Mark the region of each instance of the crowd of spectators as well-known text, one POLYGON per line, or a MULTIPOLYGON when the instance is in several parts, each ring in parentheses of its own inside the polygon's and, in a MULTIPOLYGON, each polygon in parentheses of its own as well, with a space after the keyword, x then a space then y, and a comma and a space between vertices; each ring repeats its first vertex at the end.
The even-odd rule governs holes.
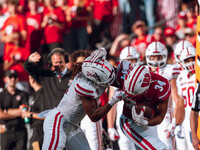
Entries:
MULTIPOLYGON (((7 82, 2 82, 5 76, 13 80, 17 78, 16 87, 20 90, 32 95, 32 91, 39 93, 36 91, 43 91, 42 96, 46 97, 45 107, 40 108, 30 107, 30 112, 26 114, 24 112, 23 117, 34 115, 30 113, 33 109, 37 113, 47 109, 51 109, 58 104, 68 86, 70 78, 69 69, 73 67, 79 60, 75 60, 79 55, 83 57, 86 49, 88 53, 97 48, 111 45, 107 49, 110 60, 118 61, 121 50, 127 46, 135 47, 140 54, 140 60, 146 63, 145 56, 145 51, 149 43, 154 41, 158 41, 166 45, 168 52, 168 63, 175 64, 174 50, 177 41, 184 39, 190 41, 196 48, 196 32, 197 2, 188 0, 172 1, 168 4, 168 0, 100 0, 43 0, 0 0, 0 71, 0 87, 4 88, 7 82), (17 77, 5 74, 9 70, 16 70, 17 77), (54 59, 54 55, 60 58, 62 64, 56 64, 58 60, 54 59), (167 22, 156 25, 155 23, 163 19, 167 22), (34 83, 41 88, 33 89, 34 83), (43 68, 50 69, 45 74, 43 68), (62 65, 68 62, 64 68, 62 65)), ((34 124, 41 124, 41 122, 36 123, 34 124)), ((33 101, 38 99, 35 97, 33 101)), ((41 131, 41 128, 37 130, 41 131)))

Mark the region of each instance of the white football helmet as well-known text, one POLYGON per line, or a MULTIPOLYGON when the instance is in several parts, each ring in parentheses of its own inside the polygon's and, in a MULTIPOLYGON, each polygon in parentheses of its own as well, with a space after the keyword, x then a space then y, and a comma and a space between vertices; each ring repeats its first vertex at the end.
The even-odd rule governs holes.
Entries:
POLYGON ((179 41, 176 45, 176 46, 174 50, 174 54, 175 60, 177 64, 180 64, 180 57, 181 53, 186 47, 193 46, 191 42, 190 44, 190 42, 185 40, 183 40, 179 41))
POLYGON ((94 62, 91 62, 90 59, 88 59, 86 58, 82 65, 82 72, 86 78, 90 79, 92 81, 96 84, 102 87, 106 87, 112 84, 115 79, 115 71, 113 67, 107 60, 103 59, 99 59, 94 62))
POLYGON ((124 91, 125 91, 127 95, 132 96, 136 96, 141 94, 148 90, 150 86, 151 80, 151 75, 149 71, 146 67, 140 65, 133 67, 133 68, 130 72, 129 71, 125 78, 124 83, 124 91))
POLYGON ((157 67, 161 68, 165 66, 167 62, 168 52, 165 46, 166 45, 164 45, 160 42, 157 41, 150 43, 147 48, 145 53, 147 65, 153 68, 157 68, 157 67), (160 60, 151 60, 151 56, 155 56, 156 55, 161 55, 162 57, 162 59, 160 60))
POLYGON ((186 62, 186 60, 193 57, 194 57, 195 59, 196 54, 196 50, 194 46, 189 46, 187 47, 183 50, 182 51, 180 57, 180 62, 183 68, 189 72, 193 72, 194 74, 195 70, 195 60, 194 58, 194 61, 190 62, 186 62))
POLYGON ((128 46, 124 48, 121 52, 119 57, 121 61, 122 60, 135 59, 136 59, 136 63, 132 63, 133 66, 141 64, 140 63, 140 54, 135 48, 131 46, 128 46))

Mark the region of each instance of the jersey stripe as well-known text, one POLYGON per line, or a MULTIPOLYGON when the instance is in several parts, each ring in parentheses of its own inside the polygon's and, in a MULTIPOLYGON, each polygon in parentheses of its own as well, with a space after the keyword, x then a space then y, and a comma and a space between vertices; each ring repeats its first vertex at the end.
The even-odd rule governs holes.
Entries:
POLYGON ((54 149, 57 149, 57 145, 58 146, 60 131, 59 133, 60 129, 60 126, 61 120, 63 116, 62 114, 61 116, 58 117, 60 117, 59 120, 57 128, 57 136, 56 143, 54 149))
POLYGON ((132 128, 131 127, 129 123, 128 122, 128 118, 127 120, 126 118, 124 123, 122 118, 121 121, 123 125, 124 130, 130 135, 128 136, 130 136, 135 140, 136 140, 137 143, 146 150, 152 149, 150 150, 156 150, 156 148, 144 138, 140 135, 132 128), (127 128, 129 129, 126 129, 127 128))
POLYGON ((75 92, 76 91, 78 95, 87 97, 94 98, 94 96, 93 95, 89 95, 82 93, 75 88, 75 92))
POLYGON ((54 123, 53 126, 52 138, 51 139, 50 145, 48 149, 49 150, 53 149, 52 148, 55 137, 55 131, 56 133, 55 129, 56 131, 56 125, 58 117, 58 115, 61 113, 59 112, 58 112, 55 117, 54 123))
MULTIPOLYGON (((136 80, 135 80, 133 85, 132 87, 132 91, 134 94, 134 88, 139 76, 140 76, 141 72, 146 68, 144 66, 139 72, 137 75, 136 80)), ((139 68, 140 68, 140 67, 139 66, 139 68)))
POLYGON ((75 85, 81 90, 88 93, 95 93, 93 91, 89 90, 86 89, 82 87, 78 84, 75 85))
POLYGON ((135 141, 142 147, 146 150, 147 150, 139 141, 139 140, 134 137, 130 132, 130 130, 129 132, 127 128, 126 130, 122 117, 121 120, 121 121, 123 125, 123 128, 130 137, 135 141))
POLYGON ((102 66, 107 69, 111 74, 112 72, 112 70, 111 70, 105 65, 101 63, 97 62, 86 61, 84 62, 95 63, 102 66))
POLYGON ((129 85, 128 91, 130 91, 133 80, 135 77, 135 75, 141 66, 139 67, 138 67, 132 77, 131 81, 129 85))

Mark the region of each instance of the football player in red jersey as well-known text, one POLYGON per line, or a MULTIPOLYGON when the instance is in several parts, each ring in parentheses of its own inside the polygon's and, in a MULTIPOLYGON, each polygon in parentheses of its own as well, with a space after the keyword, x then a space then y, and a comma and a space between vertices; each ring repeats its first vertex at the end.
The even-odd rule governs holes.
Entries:
POLYGON ((132 70, 131 67, 130 62, 122 61, 118 69, 116 76, 116 80, 120 87, 123 87, 124 91, 129 96, 124 99, 124 103, 123 110, 120 120, 120 126, 124 134, 135 144, 136 148, 145 149, 157 149, 162 150, 167 149, 166 145, 158 138, 155 126, 161 123, 164 118, 167 111, 168 105, 168 99, 171 93, 171 88, 169 83, 167 79, 159 75, 149 71, 146 67, 142 66, 135 66, 132 70), (150 104, 154 109, 155 115, 150 119, 144 118, 144 112, 137 114, 135 110, 135 103, 144 101, 150 104), (126 72, 125 68, 128 68, 126 72))

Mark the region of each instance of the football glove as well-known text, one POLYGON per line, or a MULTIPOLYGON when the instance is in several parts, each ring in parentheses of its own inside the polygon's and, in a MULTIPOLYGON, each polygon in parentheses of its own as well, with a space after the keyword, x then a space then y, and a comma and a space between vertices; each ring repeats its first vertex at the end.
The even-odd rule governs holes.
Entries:
POLYGON ((115 128, 108 128, 108 133, 109 137, 113 142, 119 139, 119 135, 115 128))
POLYGON ((92 62, 95 62, 96 60, 101 58, 104 59, 106 58, 107 52, 103 47, 99 49, 94 51, 95 52, 91 52, 93 53, 89 56, 89 60, 92 62))
POLYGON ((124 91, 118 88, 119 89, 116 89, 112 97, 108 102, 111 106, 112 106, 119 101, 122 100, 127 96, 124 91))
POLYGON ((182 126, 179 124, 180 125, 176 125, 174 132, 175 135, 179 138, 184 138, 184 135, 182 130, 182 126))
POLYGON ((175 136, 174 132, 176 125, 176 121, 174 117, 172 120, 172 122, 167 128, 164 132, 168 133, 167 134, 167 138, 174 137, 175 136))
POLYGON ((138 126, 147 126, 148 124, 147 118, 144 117, 144 111, 143 110, 139 113, 141 114, 137 114, 135 108, 135 106, 133 106, 132 109, 132 118, 138 126))

